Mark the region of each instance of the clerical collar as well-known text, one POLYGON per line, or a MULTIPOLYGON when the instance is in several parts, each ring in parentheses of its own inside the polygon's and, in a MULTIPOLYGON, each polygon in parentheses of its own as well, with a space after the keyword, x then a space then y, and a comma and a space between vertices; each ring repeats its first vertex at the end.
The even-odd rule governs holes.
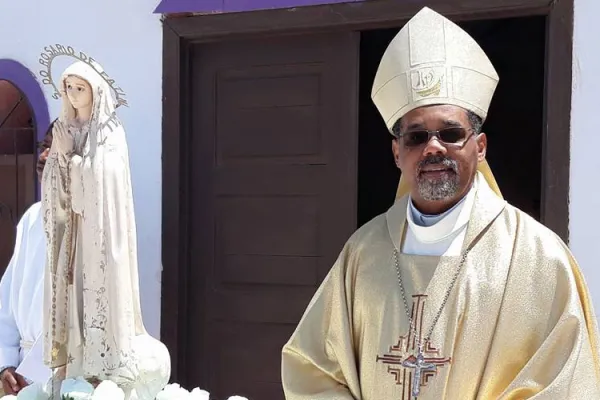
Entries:
POLYGON ((456 204, 451 208, 443 213, 434 215, 421 213, 414 205, 412 199, 409 199, 409 210, 413 221, 416 225, 424 227, 429 227, 435 224, 440 221, 455 210, 455 209, 460 208, 466 199, 466 195, 456 204))
POLYGON ((430 215, 424 214, 418 211, 409 197, 407 208, 407 222, 411 230, 418 240, 424 243, 432 243, 444 240, 468 223, 475 198, 476 188, 476 181, 475 179, 473 185, 466 196, 454 206, 450 209, 441 214, 435 215, 430 215))

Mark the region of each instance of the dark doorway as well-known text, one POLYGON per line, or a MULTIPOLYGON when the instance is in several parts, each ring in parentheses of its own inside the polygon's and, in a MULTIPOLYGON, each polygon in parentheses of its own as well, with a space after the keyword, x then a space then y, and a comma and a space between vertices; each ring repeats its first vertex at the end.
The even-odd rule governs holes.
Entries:
POLYGON ((0 194, 0 276, 2 275, 11 258, 14 248, 16 231, 15 227, 23 214, 35 201, 35 194, 37 178, 35 171, 36 154, 35 135, 33 112, 28 101, 20 90, 8 80, 0 80, 0 186, 2 190, 0 194))
MULTIPOLYGON (((500 81, 491 105, 488 118, 484 126, 488 139, 488 160, 506 200, 540 221, 540 203, 542 188, 542 153, 545 38, 546 27, 544 17, 523 17, 517 18, 464 22, 460 24, 481 46, 493 63, 500 77, 500 81)), ((360 72, 358 198, 358 215, 357 222, 359 226, 386 210, 393 202, 400 174, 394 164, 391 152, 391 136, 371 100, 371 86, 380 60, 387 46, 400 28, 364 31, 361 35, 360 72)))

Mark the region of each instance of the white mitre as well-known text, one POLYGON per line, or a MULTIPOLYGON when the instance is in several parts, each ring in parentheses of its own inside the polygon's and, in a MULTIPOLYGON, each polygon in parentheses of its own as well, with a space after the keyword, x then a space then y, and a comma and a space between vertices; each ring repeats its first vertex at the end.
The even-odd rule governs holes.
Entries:
POLYGON ((417 107, 438 104, 449 104, 462 107, 473 112, 485 120, 491 100, 499 80, 498 75, 489 59, 476 41, 457 25, 429 8, 425 7, 412 18, 400 31, 391 42, 383 56, 374 80, 372 91, 372 99, 391 133, 393 125, 404 115, 417 107))

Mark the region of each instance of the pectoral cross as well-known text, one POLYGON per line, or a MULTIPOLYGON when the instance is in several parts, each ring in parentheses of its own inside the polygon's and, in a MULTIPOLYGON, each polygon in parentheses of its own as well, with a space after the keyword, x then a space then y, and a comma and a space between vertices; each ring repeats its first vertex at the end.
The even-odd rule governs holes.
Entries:
MULTIPOLYGON (((387 366, 387 372, 392 375, 396 384, 402 388, 400 400, 408 400, 417 398, 420 394, 422 388, 428 386, 442 368, 451 363, 451 358, 442 356, 440 350, 434 347, 430 341, 423 341, 419 327, 416 332, 409 326, 407 334, 398 338, 397 342, 390 346, 387 352, 376 357, 376 362, 387 366)), ((423 312, 425 308, 426 295, 414 295, 412 321, 421 321, 423 312)))
POLYGON ((436 371, 436 365, 432 363, 426 362, 423 354, 421 350, 419 349, 417 356, 410 359, 405 360, 402 364, 403 367, 414 369, 412 384, 412 395, 415 399, 419 396, 420 392, 422 371, 436 371))

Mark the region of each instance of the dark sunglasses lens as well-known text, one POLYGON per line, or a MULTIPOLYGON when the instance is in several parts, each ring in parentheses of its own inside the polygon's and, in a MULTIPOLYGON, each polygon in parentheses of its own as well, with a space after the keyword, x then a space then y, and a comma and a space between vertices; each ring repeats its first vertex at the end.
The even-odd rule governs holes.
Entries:
POLYGON ((404 141, 404 145, 407 147, 412 147, 419 146, 427 142, 429 138, 429 133, 426 131, 412 131, 406 133, 403 135, 404 141))
POLYGON ((441 140, 446 143, 457 143, 465 138, 467 133, 465 129, 457 127, 455 128, 450 128, 444 129, 439 132, 439 136, 441 140))

